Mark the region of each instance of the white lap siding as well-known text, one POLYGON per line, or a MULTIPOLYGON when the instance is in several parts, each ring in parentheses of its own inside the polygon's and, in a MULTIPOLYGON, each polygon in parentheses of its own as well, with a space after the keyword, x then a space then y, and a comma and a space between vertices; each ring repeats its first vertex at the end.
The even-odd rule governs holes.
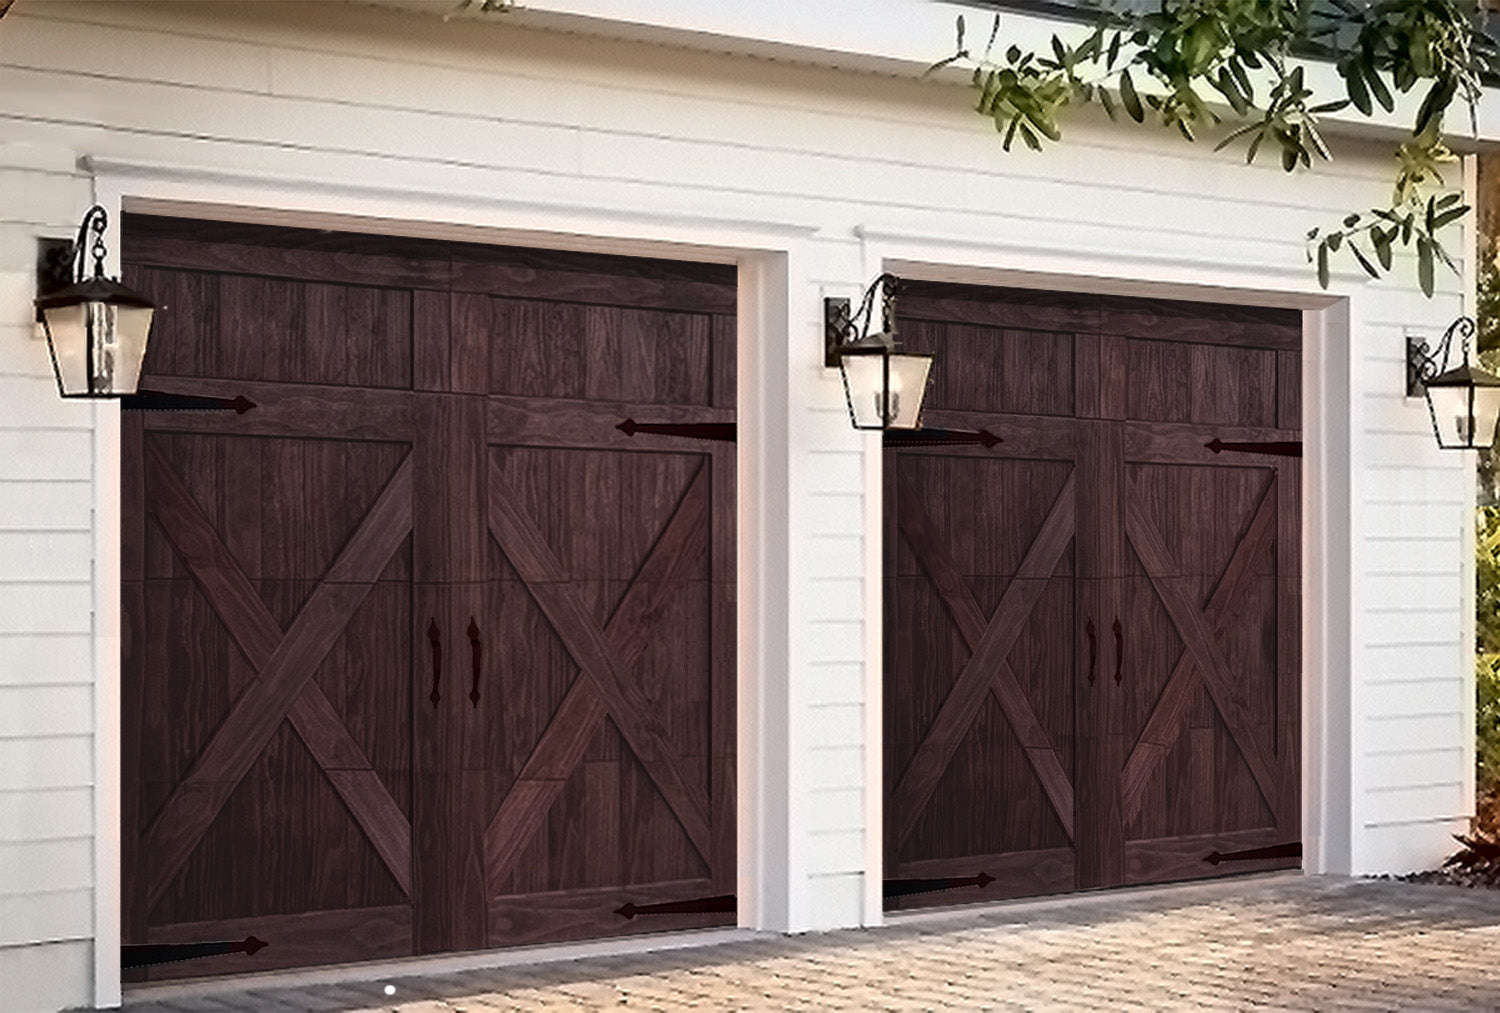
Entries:
MULTIPOLYGON (((1050 272, 1234 289, 1247 276, 1309 306, 1320 296, 1304 259, 1302 233, 1388 199, 1388 145, 1338 139, 1336 163, 1294 177, 1151 129, 1112 125, 1086 111, 1068 121, 1066 142, 1043 154, 1004 152, 957 85, 675 47, 533 31, 518 20, 454 21, 354 5, 18 2, 0 26, 0 668, 0 994, 20 979, 44 1009, 88 999, 92 771, 93 601, 116 593, 94 585, 92 410, 58 402, 28 319, 36 236, 69 234, 91 196, 79 157, 124 197, 168 198, 208 187, 239 204, 360 214, 393 231, 421 231, 394 218, 626 237, 679 235, 723 247, 769 247, 765 235, 789 236, 776 425, 789 444, 765 511, 784 531, 785 610, 755 617, 782 655, 762 664, 786 683, 765 698, 784 727, 779 792, 783 857, 750 876, 787 879, 785 904, 759 923, 797 930, 878 919, 879 591, 878 455, 846 425, 837 380, 820 365, 821 296, 855 295, 880 267, 870 252, 943 251, 939 260, 1050 272)), ((1423 407, 1401 397, 1403 328, 1437 331, 1463 307, 1463 281, 1441 273, 1437 299, 1422 299, 1408 261, 1376 285, 1343 274, 1332 294, 1349 302, 1351 352, 1321 367, 1350 406, 1332 467, 1349 507, 1322 522, 1347 549, 1330 594, 1349 596, 1346 609, 1309 597, 1308 623, 1331 614, 1336 700, 1308 700, 1306 721, 1339 712, 1303 769, 1329 768, 1338 796, 1311 832, 1344 841, 1323 867, 1366 872, 1407 869, 1439 861, 1472 803, 1472 675, 1466 659, 1470 461, 1435 451, 1423 407)))
POLYGON ((0 124, 0 1009, 46 1010, 91 1003, 94 860, 93 467, 93 407, 85 403, 64 403, 57 397, 44 344, 35 341, 32 316, 37 236, 70 236, 91 193, 88 180, 76 172, 74 151, 19 142, 0 124))

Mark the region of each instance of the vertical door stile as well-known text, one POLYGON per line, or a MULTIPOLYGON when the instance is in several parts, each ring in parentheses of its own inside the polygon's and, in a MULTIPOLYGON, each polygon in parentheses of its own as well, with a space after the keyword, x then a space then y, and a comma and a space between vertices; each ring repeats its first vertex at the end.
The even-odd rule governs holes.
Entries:
POLYGON ((1130 685, 1121 651, 1124 642, 1122 620, 1126 568, 1122 501, 1124 482, 1122 425, 1126 377, 1124 339, 1107 334, 1100 322, 1081 344, 1087 351, 1080 354, 1079 369, 1088 376, 1087 388, 1096 395, 1081 410, 1087 420, 1080 423, 1078 534, 1079 578, 1077 585, 1079 626, 1092 623, 1095 638, 1085 646, 1081 635, 1075 641, 1092 653, 1096 679, 1075 681, 1079 792, 1078 887, 1084 889, 1114 886, 1124 882, 1124 833, 1119 776, 1124 760, 1121 702, 1130 685))

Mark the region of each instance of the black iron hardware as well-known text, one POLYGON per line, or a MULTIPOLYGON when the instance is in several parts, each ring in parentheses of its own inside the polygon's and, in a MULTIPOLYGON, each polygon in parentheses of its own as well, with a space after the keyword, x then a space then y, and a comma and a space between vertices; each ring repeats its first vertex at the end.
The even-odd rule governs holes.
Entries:
POLYGON ((229 941, 182 944, 159 944, 125 945, 121 947, 121 968, 128 969, 165 963, 238 953, 252 955, 269 944, 250 934, 245 940, 237 942, 229 941))
POLYGON ((1216 454, 1227 451, 1289 457, 1302 457, 1302 441, 1270 442, 1225 442, 1216 438, 1203 445, 1216 454))
MULTIPOLYGON (((986 429, 975 431, 944 429, 918 429, 914 430, 891 430, 883 432, 883 445, 889 448, 952 445, 976 445, 988 448, 1002 442, 1002 438, 986 429)), ((729 442, 733 442, 737 439, 736 423, 642 423, 632 419, 626 419, 615 427, 629 436, 640 433, 729 442)))
POLYGON ((1120 619, 1116 616, 1112 628, 1116 644, 1116 665, 1114 675, 1114 680, 1118 686, 1122 681, 1123 651, 1124 647, 1123 630, 1120 619))
POLYGON ((888 880, 884 881, 882 893, 885 899, 969 887, 976 887, 982 889, 995 882, 995 878, 982 872, 978 875, 969 877, 923 878, 888 880))
POLYGON ((1298 841, 1260 848, 1223 853, 1216 850, 1204 857, 1203 862, 1216 866, 1223 862, 1287 858, 1301 858, 1303 853, 1302 843, 1298 841))
POLYGON ((637 432, 643 433, 728 442, 734 442, 736 438, 736 423, 639 423, 632 419, 626 419, 615 427, 629 436, 634 436, 637 432))
POLYGON ((1096 682, 1097 645, 1096 630, 1090 618, 1086 624, 1086 632, 1089 643, 1089 667, 1087 679, 1091 686, 1096 682))
POLYGON ((232 411, 241 416, 258 405, 243 395, 228 398, 194 395, 177 394, 148 390, 138 390, 135 394, 120 395, 121 410, 144 411, 232 411))
POLYGON ((638 905, 628 902, 614 912, 627 919, 632 919, 640 915, 691 914, 702 913, 727 913, 736 911, 736 895, 731 894, 680 901, 638 905))
POLYGON ((473 616, 467 630, 467 634, 471 644, 472 686, 469 698, 474 709, 477 709, 480 698, 479 687, 482 663, 482 648, 480 638, 480 630, 473 616))
POLYGON ((432 688, 429 698, 435 710, 438 706, 441 698, 439 690, 442 658, 441 633, 436 621, 432 619, 427 631, 427 635, 431 646, 432 668, 432 688))

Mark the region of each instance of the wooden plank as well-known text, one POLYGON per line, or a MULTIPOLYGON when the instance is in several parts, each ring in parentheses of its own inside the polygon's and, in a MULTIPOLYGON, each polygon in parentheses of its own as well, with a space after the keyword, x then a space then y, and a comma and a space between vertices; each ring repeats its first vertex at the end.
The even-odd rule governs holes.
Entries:
POLYGON ((1247 764, 1262 795, 1274 811, 1278 797, 1275 776, 1264 746, 1255 736, 1244 704, 1238 693, 1233 675, 1214 641, 1213 634, 1198 605, 1192 601, 1180 570, 1152 521, 1145 513, 1138 490, 1132 488, 1126 499, 1126 526, 1128 535, 1152 584, 1198 667, 1202 680, 1247 764))
POLYGON ((1276 739, 1274 747, 1278 768, 1280 791, 1275 809, 1283 838, 1288 840, 1301 838, 1301 714, 1302 630, 1301 534, 1301 461, 1283 461, 1277 467, 1277 548, 1276 739))
POLYGON ((413 389, 421 391, 439 391, 447 389, 451 359, 450 336, 452 295, 445 291, 414 290, 413 295, 412 341, 413 377, 413 389))
MULTIPOLYGON (((498 895, 518 858, 582 758, 608 711, 592 681, 581 677, 573 684, 489 825, 485 835, 486 877, 490 897, 498 895)), ((630 672, 645 652, 667 608, 697 566, 707 545, 709 469, 706 465, 696 473, 677 508, 619 604, 605 631, 623 671, 630 672)))
POLYGON ((482 293, 511 298, 559 303, 635 307, 709 314, 734 314, 737 301, 737 274, 733 266, 512 248, 455 247, 453 290, 457 293, 482 293))
POLYGON ((298 437, 410 443, 413 437, 412 399, 409 393, 375 389, 210 378, 152 377, 153 388, 169 393, 233 398, 244 394, 257 406, 240 416, 232 412, 197 412, 155 411, 138 413, 143 427, 151 432, 185 432, 241 436, 298 437))
POLYGON ((1286 837, 1280 828, 1272 827, 1211 834, 1132 840, 1125 843, 1125 865, 1127 882, 1131 884, 1157 883, 1178 880, 1213 878, 1282 869, 1300 869, 1303 860, 1296 857, 1256 859, 1214 865, 1204 859, 1213 852, 1226 853, 1276 845, 1295 839, 1286 837))
POLYGON ((187 944, 213 940, 242 939, 252 934, 268 944, 254 955, 236 954, 154 966, 149 969, 149 979, 160 980, 211 975, 242 975, 288 967, 401 958, 411 955, 411 908, 403 904, 151 926, 146 941, 152 944, 187 944))
POLYGON ((159 899, 229 796, 294 705, 321 662, 411 529, 411 467, 409 458, 402 463, 260 670, 257 678, 235 702, 227 716, 146 831, 145 843, 153 858, 149 902, 159 899))
MULTIPOLYGON (((264 669, 285 635, 246 576, 168 463, 153 447, 146 455, 154 494, 153 510, 162 528, 242 653, 257 671, 264 669)), ((317 682, 308 682, 288 713, 288 718, 405 894, 411 895, 411 830, 408 822, 317 682)))
POLYGON ((652 707, 629 677, 630 667, 624 664, 610 638, 593 623, 535 524, 514 505, 497 471, 490 470, 489 515, 491 531, 571 655, 598 692, 635 755, 646 769, 704 861, 710 860, 708 804, 705 792, 687 775, 652 707))
POLYGON ((973 876, 982 872, 995 878, 988 887, 907 896, 886 900, 886 910, 907 910, 967 903, 992 903, 997 900, 1071 892, 1076 889, 1075 856, 1073 848, 1052 848, 945 858, 904 861, 888 871, 888 877, 911 878, 940 878, 973 876))
POLYGON ((589 402, 578 400, 551 400, 493 395, 488 398, 487 434, 492 444, 569 447, 587 446, 601 449, 681 453, 685 445, 676 440, 662 441, 629 436, 616 427, 627 419, 677 424, 734 423, 734 409, 618 402, 589 402))
POLYGON ((330 283, 440 289, 446 287, 450 273, 446 257, 424 257, 394 252, 411 241, 381 237, 361 237, 346 233, 320 234, 316 231, 179 220, 188 227, 175 234, 159 224, 170 220, 131 215, 121 256, 133 265, 330 283), (386 255, 378 252, 382 247, 394 251, 386 255), (204 239, 217 233, 221 240, 204 239), (328 255, 334 247, 338 256, 328 255))
MULTIPOLYGON (((1164 759, 1186 723, 1189 707, 1200 680, 1196 655, 1189 649, 1178 660, 1126 762, 1120 776, 1122 815, 1126 823, 1131 822, 1139 812, 1151 775, 1164 759)), ((1263 495, 1247 530, 1237 545, 1204 611, 1210 629, 1218 636, 1234 617, 1249 581, 1277 531, 1279 500, 1279 483, 1273 478, 1263 495)))
POLYGON ((608 712, 604 702, 589 680, 579 677, 573 684, 492 819, 484 836, 485 852, 486 896, 499 897, 514 867, 535 835, 542 820, 556 801, 569 777, 578 766, 608 712))
POLYGON ((1053 807, 1069 836, 1073 836, 1073 801, 1071 787, 1056 750, 1005 659, 1074 533, 1074 481, 1070 474, 992 617, 986 620, 963 581, 955 562, 936 536, 910 484, 898 477, 898 523, 973 652, 891 795, 889 818, 894 828, 893 839, 897 848, 908 838, 963 737, 976 718, 987 691, 993 691, 1033 765, 1053 807))
POLYGON ((488 910, 489 942, 491 946, 517 946, 590 938, 640 935, 646 933, 705 928, 735 924, 735 913, 720 911, 654 915, 625 918, 617 910, 629 902, 638 906, 692 900, 712 895, 712 884, 708 878, 667 882, 606 886, 566 891, 509 895, 492 899, 488 910))

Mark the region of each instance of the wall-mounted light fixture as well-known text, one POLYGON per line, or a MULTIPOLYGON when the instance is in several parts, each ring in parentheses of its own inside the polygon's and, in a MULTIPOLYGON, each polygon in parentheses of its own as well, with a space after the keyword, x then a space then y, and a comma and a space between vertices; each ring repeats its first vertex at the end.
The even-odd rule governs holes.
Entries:
POLYGON ((1495 441, 1497 420, 1500 416, 1500 378, 1470 363, 1471 342, 1477 331, 1475 320, 1461 316, 1448 327, 1436 349, 1431 349, 1424 338, 1412 336, 1407 337, 1407 396, 1425 395, 1439 448, 1450 449, 1488 448, 1495 441), (1462 364, 1450 371, 1446 368, 1454 334, 1461 335, 1462 364))
MULTIPOLYGON (((155 305, 146 297, 105 276, 104 263, 107 253, 103 238, 109 220, 104 209, 96 204, 84 216, 75 242, 66 255, 67 274, 55 281, 39 281, 39 296, 35 301, 38 322, 43 326, 61 396, 68 398, 112 398, 136 392, 155 305), (86 277, 87 256, 94 258, 93 277, 86 277)), ((39 277, 46 278, 46 263, 39 265, 39 277)))
POLYGON ((825 298, 825 366, 840 368, 851 420, 856 429, 877 430, 912 430, 920 428, 920 414, 933 358, 933 354, 895 352, 894 303, 899 278, 884 272, 866 290, 858 310, 851 313, 849 299, 825 298))

